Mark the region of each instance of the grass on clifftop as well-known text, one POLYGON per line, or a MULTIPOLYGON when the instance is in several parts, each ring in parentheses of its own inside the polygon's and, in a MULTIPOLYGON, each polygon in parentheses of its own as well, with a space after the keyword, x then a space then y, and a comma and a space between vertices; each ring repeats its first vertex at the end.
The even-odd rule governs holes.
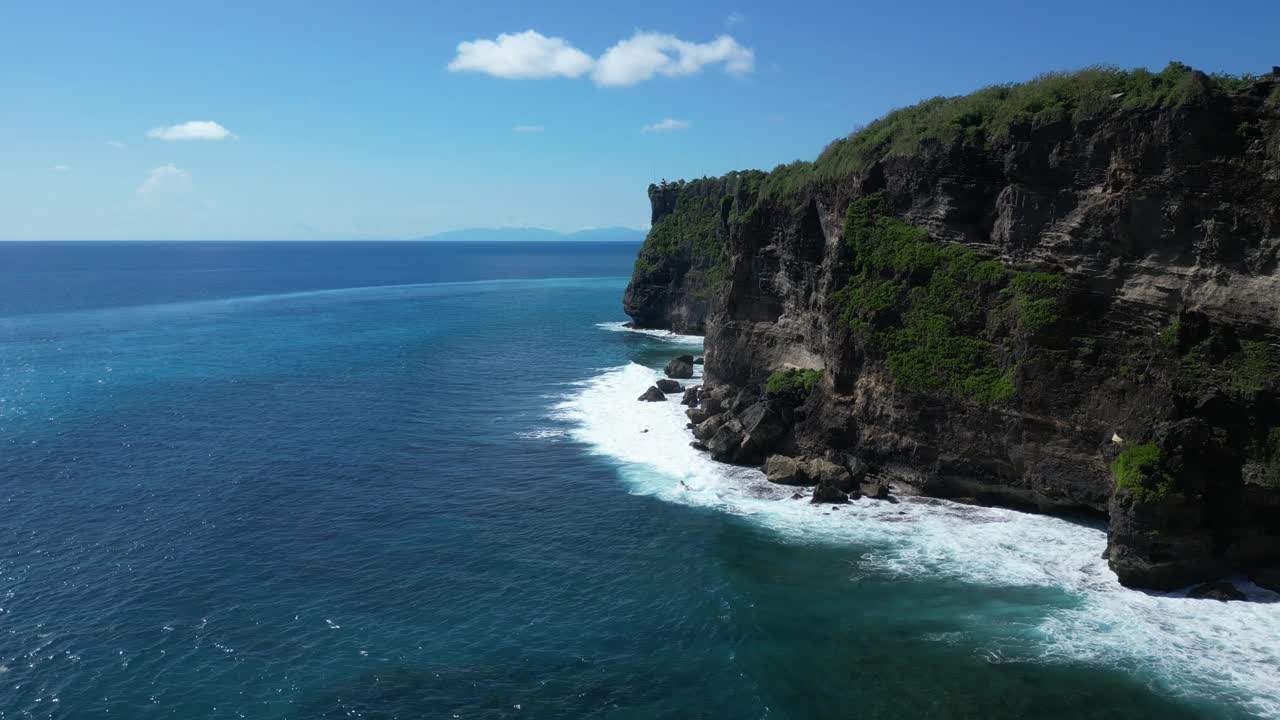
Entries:
POLYGON ((1109 66, 1095 66, 1076 71, 1047 73, 1027 82, 987 87, 967 95, 955 97, 936 97, 892 112, 849 135, 830 144, 813 164, 812 175, 821 179, 842 178, 865 170, 870 164, 887 156, 911 154, 927 141, 952 142, 960 141, 980 146, 1005 140, 1020 126, 1028 127, 1066 120, 1077 122, 1119 110, 1135 110, 1176 106, 1241 91, 1254 82, 1254 76, 1207 75, 1175 61, 1156 74, 1144 69, 1124 70, 1109 66))
POLYGON ((1040 272, 1011 272, 997 261, 986 259, 964 246, 940 243, 930 238, 926 229, 910 225, 893 216, 882 193, 857 199, 848 210, 843 238, 854 254, 849 283, 834 295, 837 311, 854 332, 861 334, 871 347, 885 353, 885 360, 894 382, 916 390, 940 393, 985 404, 1006 400, 1013 395, 1015 362, 997 340, 1015 330, 1025 338, 1054 324, 1065 282, 1059 274, 1040 272))
POLYGON ((784 201, 802 195, 812 177, 813 163, 806 161, 796 161, 791 163, 776 166, 762 181, 760 195, 762 199, 775 199, 784 201))
MULTIPOLYGON (((894 110, 845 137, 831 142, 813 162, 800 160, 777 166, 767 174, 756 170, 728 174, 724 180, 735 179, 747 186, 751 204, 738 208, 733 220, 740 222, 751 218, 756 198, 793 206, 815 182, 838 180, 863 172, 879 160, 914 153, 929 142, 959 143, 988 148, 1037 127, 1060 122, 1078 123, 1118 112, 1183 106, 1245 91, 1258 79, 1252 75, 1206 74, 1179 62, 1172 62, 1158 72, 1101 65, 1073 71, 1048 72, 1026 82, 993 85, 965 95, 931 98, 907 107, 894 110)), ((1270 106, 1280 106, 1280 89, 1265 101, 1270 106)))

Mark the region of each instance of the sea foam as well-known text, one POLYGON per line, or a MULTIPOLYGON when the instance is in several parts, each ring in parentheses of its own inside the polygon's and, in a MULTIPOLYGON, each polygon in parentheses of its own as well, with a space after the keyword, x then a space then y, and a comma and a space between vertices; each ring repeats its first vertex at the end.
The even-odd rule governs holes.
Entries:
POLYGON ((990 587, 1041 587, 1062 591, 1070 601, 1043 608, 1037 624, 1008 641, 1012 647, 992 647, 986 652, 991 661, 1086 662, 1137 670, 1162 679, 1164 692, 1230 699, 1262 717, 1280 717, 1280 684, 1276 681, 1280 654, 1280 597, 1237 577, 1237 583, 1256 603, 1187 599, 1184 593, 1156 594, 1124 589, 1101 557, 1106 542, 1104 530, 1057 518, 997 508, 981 508, 932 499, 907 498, 898 503, 863 499, 835 511, 792 497, 794 489, 770 484, 759 470, 725 465, 692 448, 683 406, 676 402, 637 403, 636 398, 660 376, 655 370, 634 363, 608 370, 578 385, 567 399, 556 406, 555 418, 569 425, 571 437, 618 463, 620 476, 632 492, 682 504, 713 508, 754 521, 791 541, 851 544, 864 549, 860 571, 920 578, 939 577, 990 587))
POLYGON ((701 336, 679 334, 665 329, 651 329, 630 327, 624 322, 597 323, 597 327, 614 332, 631 332, 661 339, 679 345, 694 345, 701 348, 705 339, 701 336))

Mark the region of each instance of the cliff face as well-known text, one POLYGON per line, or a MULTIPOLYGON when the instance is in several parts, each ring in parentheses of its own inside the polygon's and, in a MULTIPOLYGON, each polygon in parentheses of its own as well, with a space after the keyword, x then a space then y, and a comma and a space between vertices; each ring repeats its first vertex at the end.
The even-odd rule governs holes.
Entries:
POLYGON ((828 148, 816 162, 651 190, 656 230, 684 205, 703 219, 674 246, 647 242, 623 304, 639 325, 698 333, 706 322, 706 384, 744 392, 731 403, 703 403, 718 433, 733 432, 710 446, 726 459, 752 439, 740 420, 758 404, 784 419, 789 428, 771 451, 803 456, 848 453, 907 492, 1053 510, 1077 509, 1107 514, 1110 524, 1108 559, 1126 584, 1163 589, 1242 569, 1271 584, 1280 561, 1280 276, 1280 76, 1227 81, 1173 66, 1157 77, 1169 94, 1144 99, 1146 76, 1116 75, 1074 97, 998 115, 1040 86, 1008 88, 989 98, 935 100, 895 114, 828 148), (770 375, 789 366, 824 370, 810 392, 784 399, 758 390, 770 375), (721 260, 699 259, 698 240, 724 248, 721 260))
POLYGON ((631 280, 623 296, 624 309, 637 327, 670 329, 683 334, 704 334, 713 290, 721 286, 728 259, 727 207, 723 201, 742 181, 743 176, 762 178, 764 173, 733 173, 721 178, 712 178, 650 186, 648 192, 652 207, 651 230, 640 249, 631 280))

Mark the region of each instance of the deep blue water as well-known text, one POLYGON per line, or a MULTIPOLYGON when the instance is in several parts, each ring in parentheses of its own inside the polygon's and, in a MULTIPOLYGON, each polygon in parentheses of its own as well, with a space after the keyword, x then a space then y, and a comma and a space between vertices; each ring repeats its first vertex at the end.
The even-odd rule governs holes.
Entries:
POLYGON ((748 472, 715 466, 686 448, 677 408, 635 404, 653 371, 691 341, 619 331, 620 298, 636 247, 616 244, 230 243, 0 244, 0 718, 605 718, 1209 718, 1274 713, 1277 605, 1192 601, 1121 591, 1097 560, 1101 531, 1048 518, 930 503, 865 504, 833 512, 775 495, 748 472))

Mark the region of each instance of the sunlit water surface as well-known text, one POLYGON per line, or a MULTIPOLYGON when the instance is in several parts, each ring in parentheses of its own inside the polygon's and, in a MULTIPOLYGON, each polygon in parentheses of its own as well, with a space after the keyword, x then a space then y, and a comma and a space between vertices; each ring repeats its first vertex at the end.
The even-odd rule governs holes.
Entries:
POLYGON ((700 339, 622 329, 619 299, 636 248, 630 244, 0 244, 0 718, 424 718, 819 718, 1189 718, 1280 717, 1280 603, 1223 603, 1125 591, 1100 559, 1103 530, 1055 518, 921 500, 814 507, 750 470, 719 465, 691 449, 679 404, 635 402, 673 353, 698 350, 700 339))

